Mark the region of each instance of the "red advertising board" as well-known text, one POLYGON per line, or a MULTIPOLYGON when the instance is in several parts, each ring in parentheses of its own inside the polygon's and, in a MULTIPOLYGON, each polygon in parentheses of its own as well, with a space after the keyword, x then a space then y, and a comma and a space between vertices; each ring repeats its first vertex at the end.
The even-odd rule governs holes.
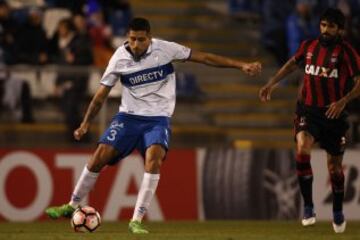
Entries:
MULTIPOLYGON (((92 152, 87 150, 68 149, 64 150, 24 149, 0 149, 0 220, 19 221, 29 221, 46 219, 43 212, 47 206, 62 204, 68 202, 75 183, 81 172, 87 159, 91 156, 92 152)), ((198 219, 198 191, 196 161, 196 150, 171 150, 161 170, 161 177, 156 196, 153 200, 146 217, 150 220, 191 219, 198 219)), ((132 154, 113 167, 108 167, 104 169, 99 178, 94 189, 84 203, 94 207, 99 210, 105 220, 129 219, 132 215, 133 208, 135 204, 137 192, 143 175, 143 161, 140 155, 132 154)))

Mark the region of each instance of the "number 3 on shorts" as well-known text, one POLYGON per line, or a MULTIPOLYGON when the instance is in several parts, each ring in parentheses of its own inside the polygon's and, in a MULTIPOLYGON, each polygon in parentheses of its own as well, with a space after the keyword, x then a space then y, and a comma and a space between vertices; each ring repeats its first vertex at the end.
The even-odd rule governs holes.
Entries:
POLYGON ((108 137, 107 135, 107 140, 112 141, 116 140, 115 139, 115 137, 117 133, 117 131, 113 129, 111 129, 109 135, 108 137))

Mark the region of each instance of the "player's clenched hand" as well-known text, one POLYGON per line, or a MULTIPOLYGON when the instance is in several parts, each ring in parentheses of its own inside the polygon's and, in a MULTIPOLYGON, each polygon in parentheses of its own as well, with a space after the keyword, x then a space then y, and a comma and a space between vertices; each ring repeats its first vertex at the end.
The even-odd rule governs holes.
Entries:
POLYGON ((262 67, 260 62, 254 62, 250 63, 245 63, 242 68, 243 71, 247 74, 251 76, 253 76, 257 75, 261 73, 261 69, 262 67))
POLYGON ((266 85, 262 87, 259 91, 259 96, 260 100, 264 102, 267 101, 271 100, 271 96, 272 92, 275 88, 277 86, 273 85, 267 84, 266 85))
POLYGON ((339 101, 331 103, 328 109, 325 114, 327 118, 331 119, 335 119, 339 117, 344 109, 347 103, 344 99, 340 99, 339 101))
POLYGON ((88 132, 89 126, 89 124, 87 123, 82 123, 79 128, 76 129, 73 134, 75 139, 79 141, 83 136, 84 135, 88 132))

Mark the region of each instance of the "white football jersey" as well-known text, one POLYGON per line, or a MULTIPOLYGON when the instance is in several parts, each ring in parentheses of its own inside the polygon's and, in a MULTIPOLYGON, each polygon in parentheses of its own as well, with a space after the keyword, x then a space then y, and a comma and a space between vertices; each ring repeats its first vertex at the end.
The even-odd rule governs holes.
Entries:
POLYGON ((175 107, 176 95, 176 89, 175 74, 172 62, 174 60, 185 60, 189 58, 191 53, 191 49, 176 43, 153 38, 147 52, 137 61, 135 61, 126 43, 118 48, 110 60, 101 80, 101 84, 112 87, 119 79, 123 85, 122 94, 122 101, 118 111, 131 114, 145 116, 165 116, 170 117, 173 113, 175 107))

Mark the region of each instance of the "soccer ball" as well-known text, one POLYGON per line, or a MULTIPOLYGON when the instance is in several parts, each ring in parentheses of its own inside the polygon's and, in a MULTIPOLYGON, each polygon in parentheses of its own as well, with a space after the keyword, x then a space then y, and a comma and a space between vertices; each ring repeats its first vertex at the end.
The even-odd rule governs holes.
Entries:
POLYGON ((75 232, 92 232, 94 231, 100 226, 101 222, 101 218, 99 213, 92 207, 88 206, 83 206, 85 207, 80 207, 75 210, 72 216, 71 221, 71 225, 75 232))

